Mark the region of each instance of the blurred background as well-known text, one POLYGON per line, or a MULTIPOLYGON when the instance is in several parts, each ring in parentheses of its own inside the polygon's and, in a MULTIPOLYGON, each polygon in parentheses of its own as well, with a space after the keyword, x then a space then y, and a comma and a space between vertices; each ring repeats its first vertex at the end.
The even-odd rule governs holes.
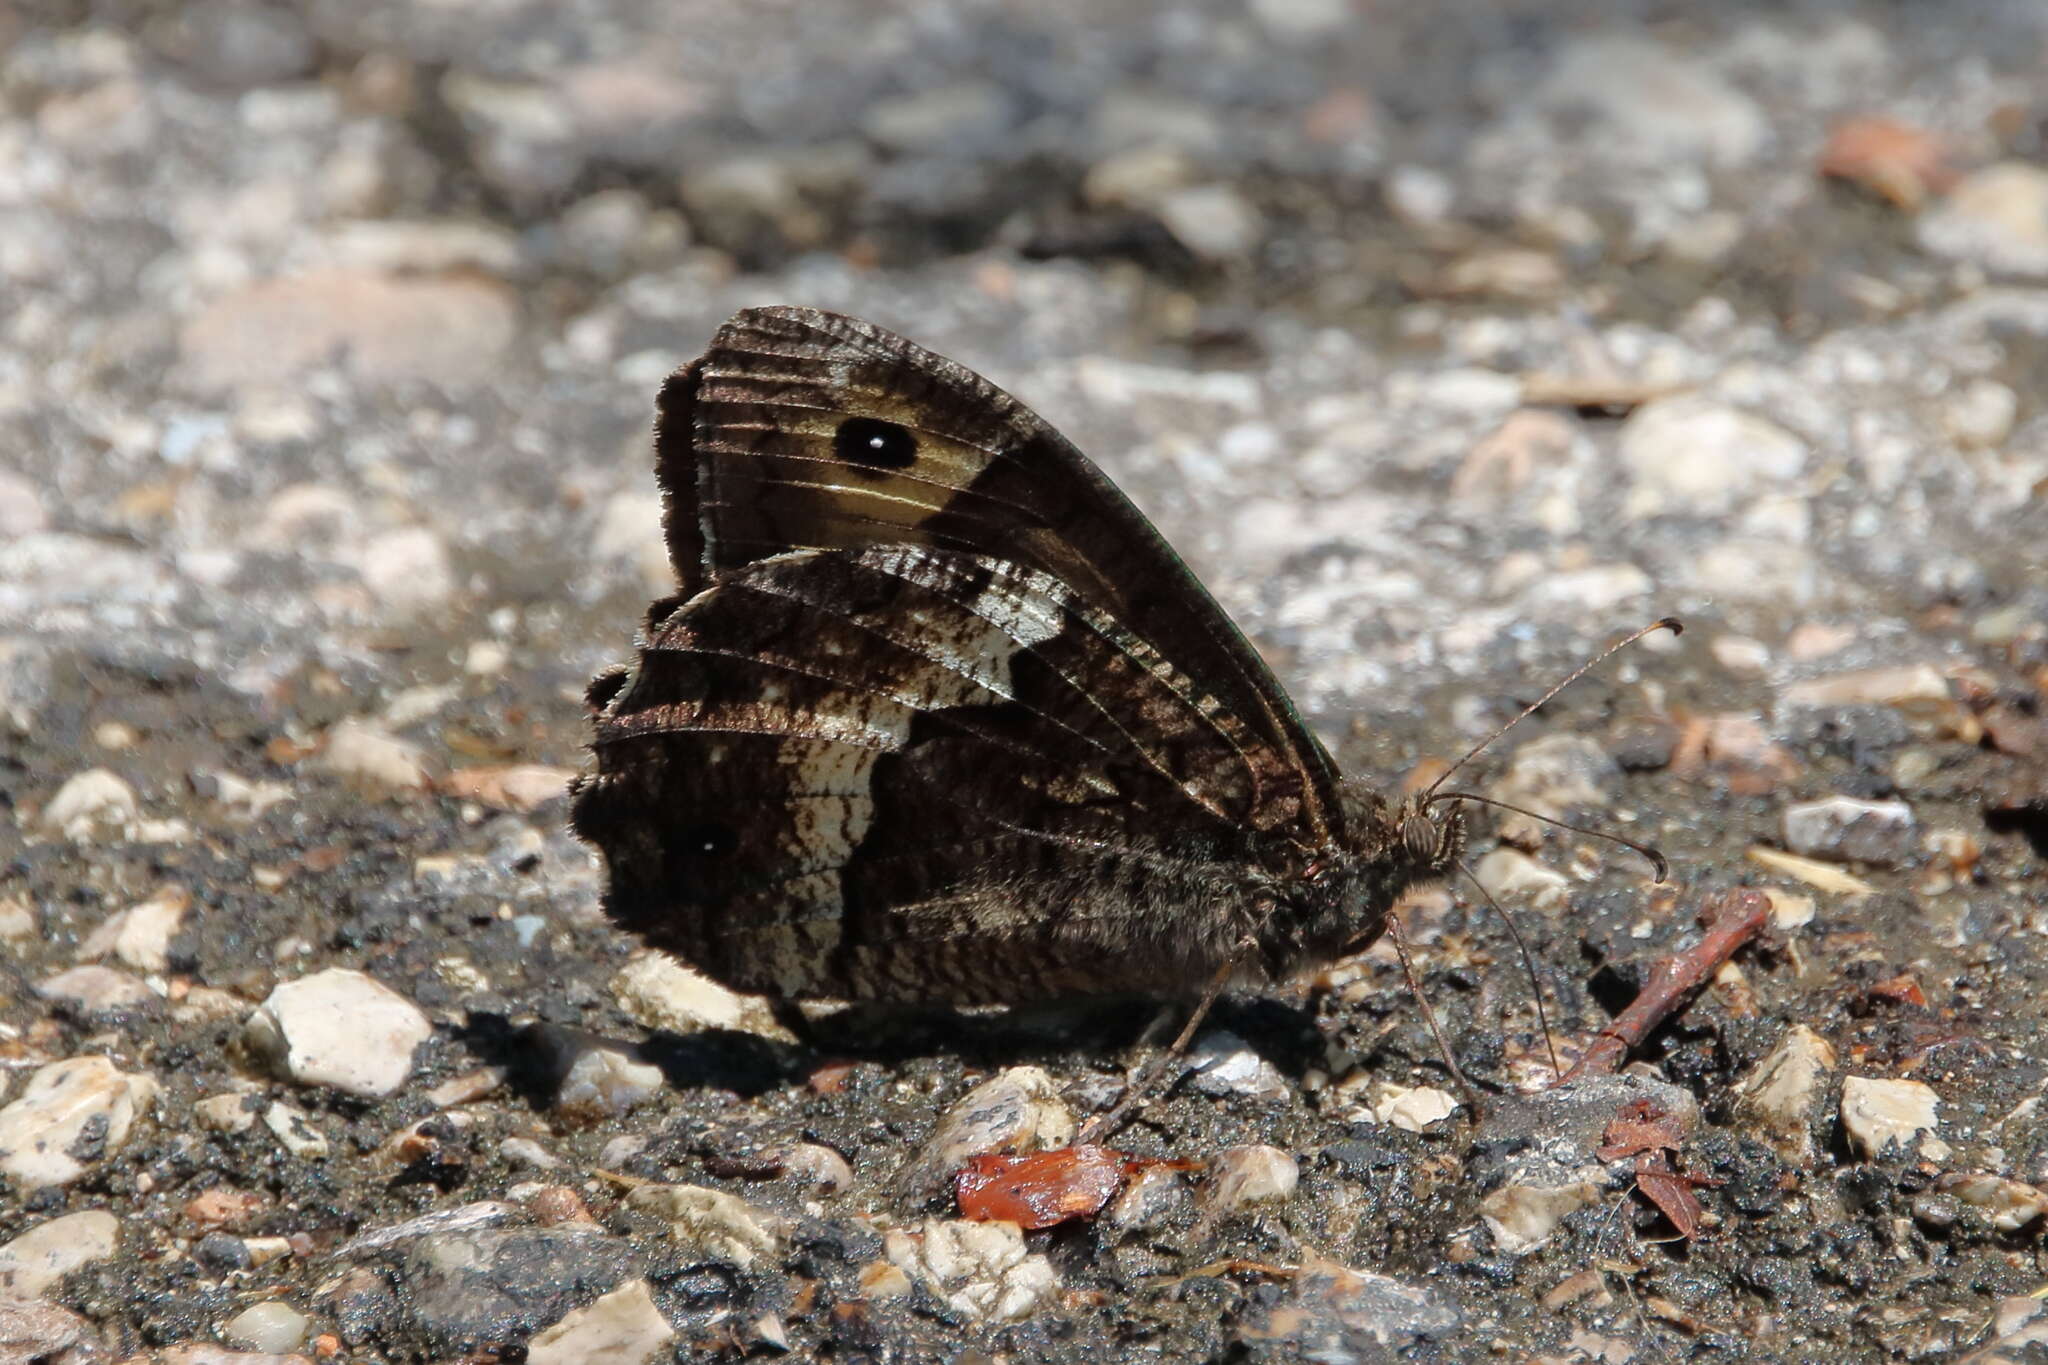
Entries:
MULTIPOLYGON (((1393 1132, 1293 1083, 1349 1046, 1391 1078, 1442 1079, 1392 966, 1373 958, 1303 1012, 1253 1006, 1218 1017, 1287 1071, 1258 1095, 1177 1096, 1159 1142, 1200 1154, 1256 1138, 1304 1155, 1297 1242, 1276 1221, 1226 1224, 1244 1256, 1291 1262, 1301 1246, 1449 1284, 1507 1324, 1482 1350, 1560 1350, 1574 1323, 1678 1350, 1942 1356, 2039 1279, 2011 1232, 2045 1207, 2040 857, 2048 839, 2048 7, 2037 0, 1697 5, 1509 0, 1042 0, 1035 4, 571 0, 0 0, 0 1040, 0 1103, 17 1068, 99 1052, 159 1087, 170 1141, 113 1141, 0 1217, 0 1238, 54 1214, 114 1208, 129 1240, 63 1302, 128 1345, 193 1340, 256 1298, 405 1359, 459 1351, 478 1331, 412 1297, 366 1329, 303 1257, 240 1276, 194 1260, 185 1201, 216 1183, 279 1195, 252 1227, 320 1244, 518 1185, 538 1141, 585 1171, 624 1163, 610 1138, 653 1134, 643 1178, 725 1180, 768 1137, 830 1143, 858 1172, 819 1275, 852 1303, 895 1163, 982 1063, 937 1044, 811 1088, 783 1035, 714 1046, 623 1098, 609 1128, 557 1123, 547 1087, 477 1103, 426 1177, 391 1179, 378 1144, 460 1092, 425 1088, 542 1050, 514 1024, 622 1035, 754 1028, 737 1008, 688 1025, 620 985, 630 945, 597 916, 594 859, 564 831, 561 791, 584 757, 583 682, 628 653, 644 602, 670 589, 647 439, 656 388, 737 307, 779 301, 854 312, 972 366, 1035 406, 1131 492, 1262 648, 1347 768, 1383 781, 1458 752, 1615 634, 1670 612, 1687 620, 1569 693, 1484 760, 1490 792, 1657 839, 1681 890, 1649 891, 1638 860, 1527 825, 1478 840, 1479 876, 1527 919, 1560 1030, 1598 1028, 1636 960, 1686 934, 1697 889, 1767 880, 1799 947, 1701 1003, 1657 1063, 1702 1097, 1733 1193, 1708 1196, 1730 1229, 1692 1259, 1642 1257, 1655 1324, 1616 1299, 1536 1297, 1614 1252, 1604 1212, 1524 1262, 1486 1240, 1443 1138, 1393 1132), (433 1019, 407 1088, 376 1101, 258 1075, 239 1058, 240 1019, 279 982, 332 966, 365 967, 433 1019), (1729 1116, 1735 1086, 1795 1024, 1862 1074, 1939 1090, 1945 1167, 1840 1134, 1831 1091, 1766 1146, 1729 1116), (338 1140, 330 1157, 190 1125, 201 1101, 263 1089, 338 1140), (1929 1180, 1995 1172, 1978 1194, 2035 1210, 2000 1232, 1929 1180)), ((1491 1085, 1537 1053, 1503 938, 1441 894, 1414 928, 1467 1068, 1491 1085)), ((1125 1261, 1104 1233, 1099 1302, 1069 1299, 1018 1358, 1115 1358, 1125 1303, 1181 1252, 1125 1261)), ((1196 1293, 1159 1310, 1162 1358, 1211 1359, 1254 1327, 1196 1293)), ((659 1302, 695 1339, 790 1300, 670 1278, 659 1302)), ((957 1326, 879 1306, 875 1341, 954 1342, 957 1326)), ((820 1312, 792 1329, 803 1348, 870 1329, 820 1312)), ((574 1294, 490 1330, 515 1342, 569 1308, 574 1294)))

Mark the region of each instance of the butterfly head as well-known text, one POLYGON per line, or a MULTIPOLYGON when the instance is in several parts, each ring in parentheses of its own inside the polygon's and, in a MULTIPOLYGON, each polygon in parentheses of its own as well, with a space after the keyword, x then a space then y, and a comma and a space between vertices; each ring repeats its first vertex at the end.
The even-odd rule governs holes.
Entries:
POLYGON ((1424 796, 1413 796, 1403 801, 1393 817, 1401 856, 1410 867, 1415 881, 1431 881, 1447 877, 1454 868, 1463 851, 1466 835, 1462 802, 1430 801, 1424 796))

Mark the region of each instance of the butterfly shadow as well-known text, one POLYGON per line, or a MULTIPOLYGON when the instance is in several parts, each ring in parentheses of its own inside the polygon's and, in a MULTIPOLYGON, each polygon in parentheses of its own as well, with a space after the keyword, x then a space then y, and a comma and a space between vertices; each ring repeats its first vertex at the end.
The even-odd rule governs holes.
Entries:
POLYGON ((614 1051, 634 1062, 657 1067, 667 1085, 676 1089, 713 1088, 751 1098, 801 1077, 816 1055, 811 1048, 738 1030, 715 1028, 684 1034, 658 1030, 639 1037, 615 1037, 592 1030, 546 1022, 516 1024, 501 1014, 472 1013, 456 1038, 482 1062, 504 1068, 508 1085, 535 1109, 557 1106, 576 1063, 598 1050, 614 1051))

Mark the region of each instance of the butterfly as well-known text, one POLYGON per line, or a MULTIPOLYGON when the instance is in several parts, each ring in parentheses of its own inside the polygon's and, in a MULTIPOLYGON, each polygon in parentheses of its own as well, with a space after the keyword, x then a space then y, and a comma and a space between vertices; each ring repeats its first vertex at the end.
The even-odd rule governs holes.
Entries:
POLYGON ((1212 984, 1275 984, 1372 943, 1405 890, 1446 876, 1465 842, 1461 811, 1418 796, 1397 803, 1339 772, 1263 660, 1153 526, 1091 461, 1027 407, 977 374, 871 323, 806 308, 772 307, 741 311, 661 387, 654 443, 666 541, 680 590, 647 610, 633 666, 602 672, 589 687, 594 768, 575 785, 571 823, 607 864, 604 910, 617 924, 735 989, 787 997, 982 1004, 1100 995, 1178 996, 1212 984))

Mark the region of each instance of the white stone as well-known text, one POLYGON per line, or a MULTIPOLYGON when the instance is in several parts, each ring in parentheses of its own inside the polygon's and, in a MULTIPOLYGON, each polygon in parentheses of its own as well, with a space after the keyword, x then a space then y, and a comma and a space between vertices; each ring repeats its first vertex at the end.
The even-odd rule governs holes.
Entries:
POLYGON ((104 1056, 82 1056, 45 1065, 33 1074, 19 1096, 0 1111, 0 1170, 22 1190, 73 1183, 87 1172, 92 1162, 121 1150, 153 1102, 159 1087, 148 1075, 123 1073, 104 1056))
POLYGON ((1581 118, 1590 113, 1594 121, 1586 134, 1603 162, 1622 161, 1654 166, 1668 176, 1676 163, 1726 167, 1748 164, 1762 151, 1770 132, 1770 121, 1758 102, 1730 82, 1709 63, 1654 40, 1617 29, 1590 33, 1566 45, 1533 96, 1536 107, 1581 118))
POLYGON ((627 1205, 671 1221, 671 1235, 678 1241, 745 1270, 759 1259, 777 1255, 787 1228, 782 1219, 728 1193, 699 1185, 642 1185, 628 1194, 627 1205))
POLYGON ((382 533, 364 545, 358 561, 364 584, 389 611, 402 618, 414 618, 441 606, 455 593, 455 573, 439 536, 426 527, 403 527, 382 533))
POLYGON ((1263 1204, 1283 1202, 1294 1194, 1299 1178, 1299 1165, 1289 1153, 1268 1145, 1252 1144, 1227 1149, 1217 1154, 1210 1163, 1211 1177, 1203 1192, 1204 1201, 1210 1208, 1220 1212, 1234 1211, 1263 1204))
POLYGON ((1894 1140, 1909 1152, 1915 1150, 1916 1139, 1926 1135, 1916 1148, 1924 1156, 1932 1146, 1945 1156, 1949 1148, 1937 1135, 1939 1096, 1926 1083, 1905 1079, 1880 1079, 1851 1076, 1845 1079, 1840 1110, 1842 1123, 1853 1147, 1865 1159, 1874 1159, 1894 1140))
POLYGON ((73 842, 82 842, 103 831, 118 831, 133 823, 139 814, 138 796, 130 784, 107 768, 94 768, 75 774, 60 787, 43 809, 40 822, 44 828, 73 842))
POLYGON ((1917 227, 1921 245, 1934 254, 1973 263, 2001 273, 2035 276, 2048 275, 2048 171, 2028 162, 2006 161, 1970 172, 1938 203, 1920 216, 1917 227))
POLYGON ((209 1096, 193 1104, 192 1111, 201 1128, 216 1132, 243 1133, 253 1127, 263 1106, 251 1099, 262 1094, 262 1087, 242 1083, 224 1093, 209 1096))
POLYGON ((288 1152, 304 1160, 323 1160, 329 1156, 331 1149, 328 1139, 304 1111, 281 1102, 273 1102, 264 1111, 262 1120, 288 1152))
POLYGON ((2010 435, 2019 411, 2019 397, 2011 387, 1992 379, 1978 378, 1947 394, 1943 400, 1942 415, 1944 428, 1956 445, 1967 448, 1989 448, 1999 446, 2010 435))
POLYGON ((101 1209, 66 1215, 43 1222, 0 1246, 0 1298, 31 1298, 39 1295, 76 1269, 112 1256, 118 1247, 120 1221, 115 1215, 101 1209))
POLYGON ((1793 479, 1803 471, 1808 455, 1806 444, 1792 433, 1763 418, 1704 395, 1684 394, 1654 400, 1639 407, 1621 426, 1618 455, 1632 482, 1625 509, 1634 519, 1665 513, 1700 518, 1721 516, 1773 484, 1793 479))
POLYGON ((1380 1123, 1411 1132, 1421 1132, 1451 1116, 1459 1106, 1458 1098, 1439 1088, 1427 1086, 1409 1087, 1384 1085, 1372 1108, 1373 1117, 1380 1123))
POLYGON ((36 984, 36 993, 43 998, 63 1002, 79 1013, 88 1017, 109 1013, 117 1014, 155 1004, 158 998, 146 983, 128 973, 99 965, 83 965, 54 975, 36 984))
POLYGON ((957 1312, 975 1320, 1000 1323, 1023 1320, 1058 1294, 1057 1273, 1043 1255, 1028 1253, 1021 1230, 1014 1223, 926 1220, 920 1235, 894 1230, 885 1236, 885 1255, 899 1270, 920 1281, 957 1312))
POLYGON ((368 1099, 395 1093, 412 1073, 414 1050, 433 1033, 429 1019, 411 1001, 361 971, 333 968, 276 987, 250 1018, 243 1034, 249 1047, 289 1078, 301 1084, 323 1085, 368 1099))
POLYGON ((825 1194, 835 1194, 850 1188, 854 1179, 854 1172, 844 1156, 834 1149, 817 1143, 799 1142, 771 1150, 769 1157, 781 1165, 783 1178, 802 1181, 825 1194))
POLYGON ((253 1305, 222 1324, 219 1335, 229 1344, 275 1355, 293 1351, 303 1342, 311 1319, 284 1302, 272 1300, 253 1305))
POLYGON ((1910 857, 1915 847, 1915 820, 1911 808, 1901 800, 1869 801, 1843 796, 1787 806, 1782 818, 1786 848, 1799 855, 1841 861, 1853 860, 1894 866, 1910 857))
POLYGON ((1601 1190, 1592 1182, 1582 1181, 1556 1186, 1508 1184, 1484 1197, 1480 1206, 1482 1219, 1503 1251, 1510 1255, 1524 1255, 1544 1244, 1568 1214, 1600 1202, 1601 1190))
POLYGON ((1212 1030, 1198 1038, 1188 1057, 1194 1088, 1205 1094, 1265 1101, 1279 1101, 1290 1097, 1292 1089, 1277 1068, 1237 1035, 1223 1030, 1212 1030))
POLYGON ((397 737, 362 719, 345 719, 328 728, 317 766, 354 784, 393 791, 417 791, 429 787, 431 780, 422 750, 415 744, 397 737))
POLYGON ((613 978, 609 986, 624 1012, 642 1027, 683 1034, 719 1029, 744 1032, 782 1042, 796 1042, 794 1036, 775 1019, 772 1009, 763 997, 739 994, 663 953, 650 951, 634 956, 613 978))
POLYGON ((625 1113, 659 1094, 665 1080, 659 1067, 633 1058, 614 1048, 593 1046, 576 1056, 556 1090, 555 1104, 558 1109, 578 1116, 611 1117, 625 1113))
POLYGON ((1153 211, 1168 231, 1194 254, 1207 260, 1222 261, 1247 257, 1258 244, 1265 230, 1258 210, 1234 188, 1220 183, 1179 188, 1162 196, 1153 211))
POLYGON ((1794 1025, 1779 1044, 1740 1082, 1737 1115, 1758 1127, 1765 1138, 1786 1160, 1801 1163, 1810 1161, 1814 1153, 1810 1123, 1827 1078, 1837 1062, 1833 1047, 1806 1025, 1794 1025))
POLYGON ((629 559, 650 591, 661 595, 674 591, 674 570, 669 560, 662 528, 662 501, 657 494, 628 490, 614 495, 605 505, 592 536, 592 554, 601 559, 629 559))
POLYGON ((1474 876, 1489 893, 1504 903, 1511 901, 1524 902, 1536 908, 1547 910, 1563 908, 1568 902, 1571 882, 1567 876, 1516 848, 1502 846, 1491 850, 1480 859, 1473 869, 1474 876))
POLYGON ((642 1365, 663 1355, 677 1334, 656 1306, 648 1281, 638 1278, 573 1311, 533 1337, 527 1346, 527 1365, 582 1365, 586 1362, 605 1362, 609 1365, 642 1365))
POLYGON ((76 955, 80 961, 90 961, 110 955, 141 971, 163 972, 168 969, 169 942, 177 934, 192 898, 183 888, 172 886, 161 889, 150 898, 110 917, 84 939, 76 955))
POLYGON ((2016 1231, 2029 1225, 2048 1213, 2048 1197, 2036 1186, 1989 1173, 1976 1172, 1945 1175, 1937 1184, 1938 1189, 1985 1213, 1995 1228, 2008 1232, 2016 1231))

